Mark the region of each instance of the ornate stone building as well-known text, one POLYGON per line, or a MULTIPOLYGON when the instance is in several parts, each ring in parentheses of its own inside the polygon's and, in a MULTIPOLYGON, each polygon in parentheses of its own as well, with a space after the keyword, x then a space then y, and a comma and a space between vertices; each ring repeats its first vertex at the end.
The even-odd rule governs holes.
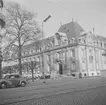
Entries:
MULTIPOLYGON (((26 64, 31 65, 31 62, 35 62, 34 73, 39 72, 43 73, 42 68, 42 54, 44 50, 44 60, 45 74, 48 73, 52 75, 54 72, 62 75, 77 75, 82 72, 82 76, 94 76, 101 75, 101 71, 106 69, 106 59, 105 55, 106 45, 106 38, 101 36, 95 35, 95 33, 93 32, 85 32, 85 30, 76 22, 72 21, 72 22, 65 24, 60 27, 58 31, 54 36, 50 37, 47 38, 43 40, 39 40, 38 42, 34 42, 30 44, 23 47, 22 56, 23 73, 25 73, 27 74, 31 72, 30 69, 26 64), (39 63, 35 64, 37 60, 37 62, 39 63)), ((13 60, 8 60, 8 62, 4 60, 3 65, 6 66, 10 66, 15 67, 13 66, 18 64, 18 62, 16 58, 13 60)))

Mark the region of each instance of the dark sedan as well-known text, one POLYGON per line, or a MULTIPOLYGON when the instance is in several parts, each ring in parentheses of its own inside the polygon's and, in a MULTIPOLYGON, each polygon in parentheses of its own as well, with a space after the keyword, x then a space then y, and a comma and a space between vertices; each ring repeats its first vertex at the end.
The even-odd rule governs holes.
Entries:
POLYGON ((0 79, 0 88, 3 89, 9 87, 15 87, 22 86, 23 87, 27 85, 28 84, 28 80, 27 79, 22 77, 21 75, 17 74, 9 74, 11 75, 7 75, 2 79, 0 79))

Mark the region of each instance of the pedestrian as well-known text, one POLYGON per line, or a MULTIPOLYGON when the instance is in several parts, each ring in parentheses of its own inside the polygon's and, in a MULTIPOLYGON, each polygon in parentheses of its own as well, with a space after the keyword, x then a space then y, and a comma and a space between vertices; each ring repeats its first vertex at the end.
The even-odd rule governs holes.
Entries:
POLYGON ((80 71, 79 76, 79 78, 82 78, 82 73, 80 71))

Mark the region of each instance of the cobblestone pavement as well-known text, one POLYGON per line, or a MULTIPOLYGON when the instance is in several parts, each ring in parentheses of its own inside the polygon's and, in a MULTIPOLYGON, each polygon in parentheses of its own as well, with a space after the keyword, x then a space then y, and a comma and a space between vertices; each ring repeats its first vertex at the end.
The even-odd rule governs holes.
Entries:
POLYGON ((106 105, 105 102, 106 104, 106 78, 101 78, 81 79, 77 79, 65 78, 67 79, 53 80, 48 80, 45 84, 41 83, 43 81, 37 81, 32 83, 28 86, 24 88, 16 88, 6 89, 0 90, 0 105, 106 105))
POLYGON ((106 86, 104 87, 94 88, 92 89, 81 91, 76 92, 72 93, 68 92, 68 93, 61 94, 53 96, 46 97, 35 99, 30 100, 17 103, 11 104, 7 104, 10 105, 106 105, 106 86))

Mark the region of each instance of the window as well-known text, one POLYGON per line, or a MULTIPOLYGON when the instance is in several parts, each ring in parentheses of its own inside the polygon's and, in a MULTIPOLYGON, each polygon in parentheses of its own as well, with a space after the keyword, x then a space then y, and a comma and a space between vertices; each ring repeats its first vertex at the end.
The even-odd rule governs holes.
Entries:
POLYGON ((47 44, 47 47, 50 48, 50 46, 51 45, 47 44))
POLYGON ((98 40, 97 42, 97 47, 98 45, 98 40))
POLYGON ((38 50, 40 53, 40 48, 38 50))
POLYGON ((63 60, 65 60, 65 52, 63 52, 63 60))
POLYGON ((82 37, 82 43, 84 43, 84 39, 82 37))
POLYGON ((90 44, 94 43, 93 42, 92 37, 93 36, 89 35, 87 40, 89 41, 86 41, 90 44))
POLYGON ((103 41, 102 43, 102 47, 104 48, 105 47, 105 43, 103 41))
POLYGON ((46 46, 44 45, 43 49, 44 47, 44 50, 46 50, 46 46))
POLYGON ((24 51, 24 56, 26 54, 24 51))
POLYGON ((33 50, 31 50, 31 55, 33 52, 33 50))
POLYGON ((102 47, 102 42, 100 42, 100 46, 102 47))
POLYGON ((35 49, 34 48, 33 53, 35 53, 35 49))
POLYGON ((25 51, 25 55, 29 54, 27 53, 29 52, 25 51))
POLYGON ((72 70, 75 70, 75 63, 73 63, 72 66, 72 70))
POLYGON ((85 39, 84 38, 84 43, 86 43, 85 39))
POLYGON ((37 52, 40 52, 40 49, 37 49, 37 52))
POLYGON ((20 78, 20 75, 15 75, 15 78, 20 78))
POLYGON ((45 50, 45 46, 44 47, 43 45, 42 50, 45 50))
POLYGON ((89 57, 90 62, 92 62, 93 58, 93 56, 91 54, 89 57))
POLYGON ((82 48, 82 56, 84 59, 85 55, 85 49, 82 48))
POLYGON ((96 47, 97 45, 97 41, 95 39, 94 44, 96 47))
POLYGON ((69 41, 70 45, 72 42, 71 38, 69 41))
POLYGON ((40 46, 40 51, 41 53, 42 49, 40 46))
POLYGON ((99 40, 98 42, 98 46, 101 47, 101 44, 99 40))
POLYGON ((81 43, 81 37, 79 40, 79 43, 81 43))
POLYGON ((22 53, 22 56, 24 56, 24 53, 22 53))
POLYGON ((14 75, 10 75, 9 78, 12 79, 16 77, 14 75))
POLYGON ((51 48, 53 45, 53 43, 51 41, 50 44, 51 48))
POLYGON ((106 48, 106 43, 104 43, 104 47, 106 48))
POLYGON ((92 63, 93 61, 93 53, 91 48, 89 51, 89 62, 92 63))
POLYGON ((47 51, 48 47, 46 44, 46 49, 47 51))
POLYGON ((3 79, 8 79, 9 77, 9 75, 7 75, 3 77, 5 78, 3 79))
POLYGON ((72 57, 75 57, 75 50, 73 48, 72 53, 72 57))
POLYGON ((86 69, 85 64, 85 59, 82 59, 82 69, 85 70, 86 69))
POLYGON ((29 54, 31 54, 31 50, 29 50, 29 54))

